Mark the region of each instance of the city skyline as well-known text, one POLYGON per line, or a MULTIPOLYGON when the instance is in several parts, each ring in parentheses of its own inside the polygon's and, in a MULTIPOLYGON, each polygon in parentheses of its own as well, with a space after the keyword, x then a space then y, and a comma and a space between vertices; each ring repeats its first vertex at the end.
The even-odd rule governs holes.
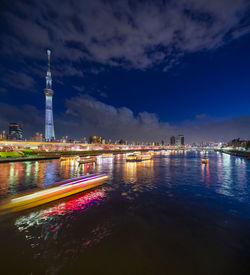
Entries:
POLYGON ((185 11, 178 5, 174 6, 172 2, 158 4, 148 1, 143 4, 117 1, 117 4, 98 1, 92 3, 75 1, 80 11, 85 7, 95 11, 99 16, 95 17, 91 12, 79 16, 74 6, 64 3, 60 9, 53 3, 22 2, 11 5, 12 1, 3 1, 1 12, 1 20, 6 23, 6 28, 0 28, 1 44, 1 85, 0 102, 2 113, 0 124, 1 129, 6 129, 9 121, 23 122, 25 137, 31 136, 38 132, 44 132, 44 116, 43 73, 46 67, 45 51, 49 48, 53 50, 53 65, 54 87, 57 92, 54 98, 54 116, 58 137, 67 135, 73 138, 89 137, 95 135, 113 139, 153 141, 169 140, 172 135, 184 134, 187 143, 206 141, 228 141, 237 137, 250 138, 250 114, 248 102, 250 95, 250 55, 248 47, 250 41, 248 16, 249 6, 246 1, 230 1, 235 4, 227 5, 227 1, 221 1, 219 6, 215 0, 203 5, 198 1, 184 1, 187 7, 185 11), (51 13, 57 15, 52 19, 55 28, 44 15, 51 13), (182 17, 186 27, 184 31, 177 19, 182 17), (104 25, 105 19, 110 21, 109 27, 104 25), (31 11, 33 15, 29 17, 23 16, 31 11), (170 9, 172 18, 167 16, 170 9), (201 19, 200 14, 207 14, 201 19))

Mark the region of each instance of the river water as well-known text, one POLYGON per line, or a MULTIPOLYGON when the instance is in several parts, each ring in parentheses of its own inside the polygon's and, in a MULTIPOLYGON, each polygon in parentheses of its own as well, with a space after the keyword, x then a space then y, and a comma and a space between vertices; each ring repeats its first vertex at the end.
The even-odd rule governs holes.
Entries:
POLYGON ((155 154, 153 159, 141 162, 125 162, 126 154, 116 155, 112 158, 98 158, 97 164, 89 164, 79 167, 74 161, 62 162, 58 160, 27 162, 17 162, 0 164, 0 200, 23 191, 51 184, 58 181, 90 173, 104 172, 110 175, 105 185, 68 198, 22 212, 1 217, 0 224, 0 244, 1 274, 207 274, 250 274, 250 160, 217 152, 208 152, 209 165, 201 164, 201 151, 169 151, 166 155, 155 154))

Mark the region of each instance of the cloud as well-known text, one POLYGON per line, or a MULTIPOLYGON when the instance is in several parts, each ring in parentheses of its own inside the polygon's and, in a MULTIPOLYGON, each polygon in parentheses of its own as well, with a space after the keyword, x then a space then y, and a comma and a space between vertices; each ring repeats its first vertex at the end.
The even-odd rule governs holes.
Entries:
POLYGON ((75 85, 71 87, 75 88, 74 89, 80 92, 82 92, 86 89, 84 88, 86 87, 80 86, 75 85))
POLYGON ((13 72, 9 72, 3 79, 4 84, 8 87, 11 87, 24 90, 34 91, 35 82, 33 78, 27 74, 23 72, 17 72, 11 71, 13 72))
MULTIPOLYGON (((114 140, 123 139, 130 141, 141 141, 148 142, 165 140, 164 141, 169 143, 169 137, 173 135, 184 134, 186 143, 190 143, 204 141, 227 141, 238 137, 250 139, 250 116, 243 116, 225 119, 217 119, 214 121, 207 121, 206 119, 190 121, 186 121, 179 125, 171 125, 166 122, 161 122, 156 114, 147 112, 141 112, 136 115, 133 111, 126 107, 117 107, 107 104, 88 95, 79 95, 66 100, 66 112, 54 117, 56 138, 67 135, 73 138, 79 138, 88 137, 92 135, 97 135, 114 140)), ((24 126, 24 133, 27 138, 37 132, 44 132, 44 111, 29 105, 17 107, 8 104, 0 103, 1 114, 0 121, 0 130, 7 129, 9 122, 22 122, 24 126)))
POLYGON ((196 117, 198 119, 202 119, 206 118, 206 114, 204 113, 200 114, 197 114, 196 117))
POLYGON ((4 103, 0 103, 1 116, 0 117, 0 131, 5 130, 8 132, 8 123, 10 122, 14 122, 23 123, 24 131, 25 136, 27 137, 31 136, 35 134, 35 132, 43 132, 44 126, 44 112, 39 110, 33 106, 29 105, 25 105, 18 107, 8 104, 4 103))
POLYGON ((0 87, 0 92, 7 92, 7 89, 2 87, 0 87))
MULTIPOLYGON (((61 1, 57 0, 53 1, 46 0, 42 1, 6 1, 6 9, 2 11, 2 20, 7 24, 1 35, 3 37, 1 44, 2 53, 14 56, 22 55, 26 58, 44 58, 44 53, 40 50, 47 47, 52 48, 56 61, 67 61, 73 64, 86 60, 106 65, 140 69, 143 70, 162 63, 165 71, 175 65, 184 54, 204 50, 212 50, 224 45, 228 40, 236 38, 249 32, 250 23, 247 19, 249 14, 249 2, 245 0, 212 0, 146 1, 104 1, 100 0, 92 1, 61 1)), ((59 63, 55 68, 60 71, 59 63)), ((79 70, 73 71, 80 76, 79 70)), ((67 72, 61 71, 65 76, 67 72)))
POLYGON ((245 115, 245 116, 234 117, 225 119, 218 119, 214 121, 209 121, 205 120, 199 121, 191 121, 183 123, 179 128, 184 133, 186 137, 189 142, 210 141, 218 141, 216 142, 222 141, 226 142, 235 138, 241 137, 242 138, 250 139, 250 131, 249 126, 250 120, 250 116, 245 115))
POLYGON ((75 77, 82 78, 87 73, 97 74, 109 67, 121 67, 127 69, 145 70, 157 66, 165 72, 180 63, 185 54, 197 52, 214 50, 237 38, 250 32, 250 23, 249 19, 250 7, 249 1, 245 0, 206 0, 132 1, 128 0, 108 1, 99 0, 93 1, 81 0, 63 1, 59 0, 29 1, 4 0, 4 5, 0 12, 1 22, 5 27, 0 29, 0 58, 8 61, 7 68, 1 74, 0 81, 6 86, 10 85, 21 90, 35 89, 35 83, 31 78, 42 77, 41 72, 45 72, 46 56, 46 48, 52 49, 52 66, 53 76, 59 81, 64 77, 75 77), (17 75, 20 84, 13 80, 13 73, 17 75), (15 61, 16 67, 11 66, 15 61))
POLYGON ((166 131, 169 127, 167 123, 161 124, 155 114, 145 112, 141 112, 136 116, 129 108, 125 107, 115 108, 114 106, 106 104, 88 95, 79 95, 81 96, 74 97, 66 101, 66 105, 67 109, 66 114, 67 118, 63 119, 65 125, 59 128, 67 127, 73 133, 74 133, 80 137, 94 135, 99 135, 107 138, 118 139, 122 138, 130 141, 135 140, 153 140, 156 138, 162 138, 166 137, 167 133, 166 131))
POLYGON ((107 98, 108 97, 107 93, 104 92, 100 92, 99 95, 104 98, 107 98))
POLYGON ((122 138, 131 141, 135 140, 142 141, 159 141, 164 140, 168 142, 171 135, 185 134, 185 138, 188 143, 204 141, 228 141, 236 137, 250 138, 250 130, 248 126, 250 122, 250 116, 243 116, 234 118, 222 119, 214 119, 213 122, 209 116, 207 121, 205 116, 202 120, 186 121, 179 125, 171 125, 166 122, 161 122, 156 114, 147 112, 141 112, 136 115, 129 108, 125 107, 115 108, 114 106, 106 104, 88 95, 80 95, 67 100, 66 105, 67 109, 66 116, 63 120, 63 124, 58 128, 66 129, 80 137, 94 135, 99 135, 107 138, 118 139, 122 138))

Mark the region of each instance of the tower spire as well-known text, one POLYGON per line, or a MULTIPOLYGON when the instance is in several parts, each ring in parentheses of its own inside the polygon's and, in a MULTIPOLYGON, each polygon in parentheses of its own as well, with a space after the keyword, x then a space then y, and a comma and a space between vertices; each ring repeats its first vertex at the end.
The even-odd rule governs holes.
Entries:
POLYGON ((47 49, 48 61, 48 72, 50 72, 50 60, 51 50, 47 49))
POLYGON ((52 89, 52 81, 50 67, 50 62, 51 50, 48 49, 47 51, 48 59, 48 68, 46 78, 46 88, 48 89, 52 89))

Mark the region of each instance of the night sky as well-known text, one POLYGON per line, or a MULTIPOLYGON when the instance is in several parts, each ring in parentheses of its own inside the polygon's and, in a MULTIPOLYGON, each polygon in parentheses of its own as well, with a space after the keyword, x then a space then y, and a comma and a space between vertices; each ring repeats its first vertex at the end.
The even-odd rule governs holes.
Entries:
POLYGON ((157 1, 89 0, 75 1, 49 0, 37 1, 0 1, 0 130, 8 129, 8 122, 22 122, 24 126, 24 134, 26 138, 38 131, 44 133, 45 99, 44 93, 47 64, 46 48, 52 49, 51 66, 54 95, 54 114, 56 138, 67 135, 73 138, 81 138, 93 135, 99 135, 106 138, 145 141, 168 141, 171 135, 184 134, 186 142, 215 141, 228 141, 233 138, 250 138, 250 1, 240 0, 175 0, 157 1))

